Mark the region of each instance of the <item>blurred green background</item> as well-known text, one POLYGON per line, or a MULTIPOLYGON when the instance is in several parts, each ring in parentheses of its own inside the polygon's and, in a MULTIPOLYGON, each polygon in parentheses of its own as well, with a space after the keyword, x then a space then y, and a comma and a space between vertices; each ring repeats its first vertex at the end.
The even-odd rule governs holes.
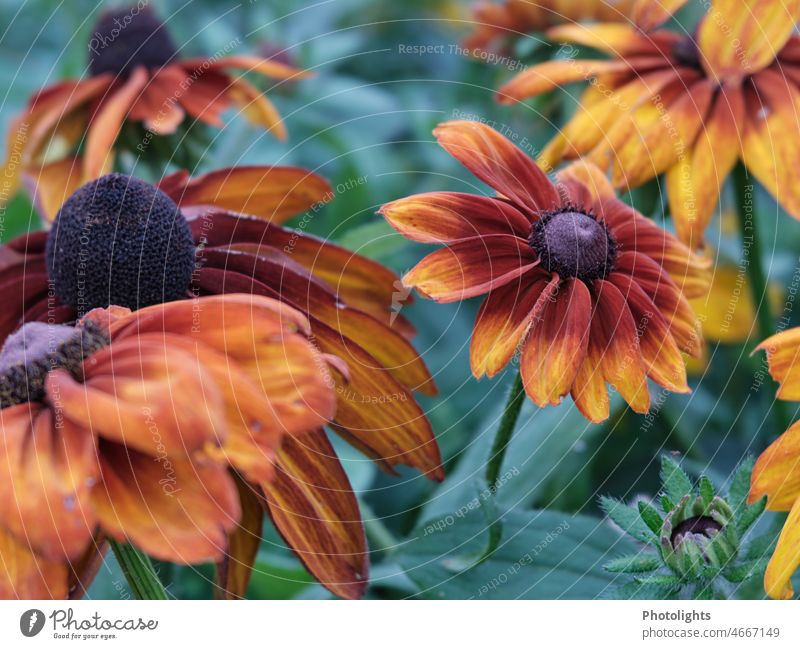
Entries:
MULTIPOLYGON (((446 460, 448 478, 439 486, 408 470, 399 478, 385 476, 357 452, 334 440, 360 499, 373 557, 370 598, 424 598, 609 597, 615 577, 602 569, 603 563, 631 547, 604 518, 596 503, 601 494, 628 500, 657 493, 659 454, 673 451, 692 474, 705 473, 723 484, 744 455, 757 454, 780 433, 772 411, 775 390, 760 356, 748 356, 757 343, 754 325, 737 344, 709 344, 708 364, 696 369, 692 395, 670 395, 652 387, 654 410, 647 418, 633 414, 614 398, 614 413, 606 425, 588 425, 567 400, 559 407, 540 411, 527 402, 501 475, 505 477, 496 506, 505 514, 504 543, 491 560, 470 569, 468 559, 485 544, 487 512, 471 506, 482 489, 484 464, 513 368, 493 380, 474 381, 469 370, 468 345, 479 300, 442 306, 419 299, 403 311, 420 330, 415 343, 435 375, 441 395, 422 401, 432 421, 446 460), (553 544, 545 540, 566 521, 567 527, 553 544), (518 563, 533 548, 539 548, 531 562, 518 563), (753 387, 757 371, 764 376, 762 385, 753 387)), ((474 61, 456 46, 468 31, 469 2, 334 0, 320 2, 176 0, 152 3, 187 56, 206 56, 236 40, 235 52, 280 51, 297 65, 315 71, 315 77, 270 94, 287 123, 290 139, 284 144, 232 116, 224 130, 211 132, 197 172, 244 163, 302 165, 329 178, 337 197, 313 216, 307 229, 405 273, 429 250, 397 236, 375 212, 382 203, 405 195, 431 190, 488 191, 435 144, 430 133, 437 122, 457 118, 486 119, 527 139, 535 152, 574 109, 579 87, 561 91, 518 106, 497 106, 492 91, 515 73, 507 66, 474 61), (425 55, 411 54, 415 45, 436 46, 425 55)), ((4 128, 34 90, 62 78, 84 74, 89 33, 101 7, 119 3, 1 0, 0 21, 0 121, 4 128)), ((311 579, 273 531, 268 529, 248 595, 255 598, 322 598, 331 596, 311 579)), ((757 227, 770 263, 769 274, 780 297, 799 271, 800 225, 778 210, 766 194, 757 193, 757 227)), ((210 597, 212 568, 159 565, 163 577, 176 597, 210 597)), ((717 267, 742 265, 743 253, 739 238, 722 217, 707 234, 717 267)), ((89 595, 98 598, 130 598, 124 579, 110 556, 89 595)), ((513 57, 527 63, 543 60, 556 52, 539 34, 514 43, 513 57)), ((7 238, 37 221, 25 196, 10 205, 5 221, 7 238)), ((655 182, 626 198, 661 222, 663 198, 655 182)), ((761 597, 760 583, 745 584, 737 596, 761 597)), ((759 526, 762 530, 776 522, 767 514, 759 526)))

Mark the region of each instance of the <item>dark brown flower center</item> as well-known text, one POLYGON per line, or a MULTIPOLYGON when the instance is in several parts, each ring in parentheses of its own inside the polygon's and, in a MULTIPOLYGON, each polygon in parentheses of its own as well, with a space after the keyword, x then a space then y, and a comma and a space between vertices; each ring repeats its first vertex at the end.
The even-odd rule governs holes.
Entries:
POLYGON ((116 75, 127 76, 138 66, 143 66, 148 69, 160 68, 177 57, 177 49, 165 26, 148 6, 141 7, 141 3, 130 8, 107 11, 101 15, 92 32, 89 42, 89 59, 90 71, 94 75, 110 72, 116 75))
POLYGON ((616 260, 617 250, 615 241, 605 224, 592 215, 579 211, 575 208, 568 208, 561 211, 544 215, 534 223, 529 240, 531 247, 539 254, 543 267, 552 272, 557 273, 563 278, 576 277, 586 281, 605 277, 612 271, 616 260))
POLYGON ((709 539, 715 536, 722 528, 721 524, 712 518, 707 516, 694 516, 683 521, 674 528, 671 537, 671 543, 674 549, 686 538, 701 537, 709 539))
POLYGON ((79 379, 82 362, 85 358, 109 344, 109 337, 98 325, 88 320, 76 327, 35 322, 27 323, 16 332, 8 337, 0 352, 0 409, 30 401, 41 401, 45 395, 44 386, 47 373, 61 367, 79 379))
POLYGON ((704 72, 701 61, 701 53, 695 37, 688 35, 679 40, 673 45, 672 52, 675 59, 679 64, 691 68, 700 72, 704 72))
POLYGON ((59 211, 48 237, 45 251, 49 276, 56 294, 63 303, 74 308, 82 315, 94 308, 116 305, 134 309, 179 299, 186 296, 194 268, 195 246, 189 226, 177 205, 165 194, 149 183, 116 173, 102 177, 83 186, 70 196, 59 211))

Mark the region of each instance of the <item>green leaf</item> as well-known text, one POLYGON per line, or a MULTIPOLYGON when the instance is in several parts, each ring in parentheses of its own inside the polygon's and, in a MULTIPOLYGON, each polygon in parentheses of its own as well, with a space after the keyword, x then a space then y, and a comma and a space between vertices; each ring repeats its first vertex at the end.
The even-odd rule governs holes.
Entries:
POLYGON ((769 532, 755 538, 751 541, 744 555, 745 561, 758 560, 764 558, 769 559, 772 553, 777 540, 777 533, 781 530, 778 528, 774 533, 769 532))
POLYGON ((763 573, 770 558, 767 557, 762 558, 737 564, 731 566, 723 573, 725 578, 732 583, 740 583, 746 580, 763 573))
POLYGON ((683 584, 678 579, 670 575, 655 575, 646 577, 637 577, 630 583, 618 589, 618 597, 626 599, 646 599, 665 600, 674 598, 681 588, 683 584))
POLYGON ((665 492, 673 502, 679 502, 686 495, 692 492, 692 482, 688 476, 678 464, 669 455, 663 455, 661 459, 661 468, 660 475, 663 486, 665 492))
POLYGON ((651 530, 644 521, 636 508, 627 505, 618 500, 608 497, 600 497, 600 506, 614 522, 625 532, 634 538, 641 542, 653 545, 657 545, 657 537, 653 535, 651 530))
POLYGON ((637 573, 653 571, 660 567, 662 563, 659 556, 647 553, 639 553, 639 554, 620 557, 611 561, 604 566, 606 570, 611 572, 628 573, 637 573))
POLYGON ((750 456, 743 460, 737 469, 732 480, 727 501, 736 513, 747 504, 746 503, 750 488, 751 476, 755 460, 750 456))
POLYGON ((713 485, 707 476, 701 476, 699 482, 699 490, 705 506, 708 506, 712 501, 715 495, 715 490, 713 485))
POLYGON ((671 499, 666 495, 662 495, 660 500, 663 510, 667 513, 671 512, 675 505, 671 499))
POLYGON ((751 505, 745 507, 736 520, 736 524, 737 532, 742 535, 754 524, 765 510, 767 500, 766 495, 751 505))
POLYGON ((474 511, 442 521, 429 521, 411 535, 411 541, 398 551, 395 558, 418 586, 421 597, 441 599, 551 599, 555 598, 588 599, 611 596, 616 577, 602 568, 615 553, 634 551, 633 545, 597 518, 566 514, 550 510, 519 511, 512 509, 503 516, 503 539, 495 552, 481 563, 464 559, 479 556, 487 541, 486 521, 479 511, 474 511))
POLYGON ((663 523, 663 521, 658 512, 652 505, 643 501, 638 501, 638 509, 642 519, 645 523, 656 535, 660 534, 663 523))

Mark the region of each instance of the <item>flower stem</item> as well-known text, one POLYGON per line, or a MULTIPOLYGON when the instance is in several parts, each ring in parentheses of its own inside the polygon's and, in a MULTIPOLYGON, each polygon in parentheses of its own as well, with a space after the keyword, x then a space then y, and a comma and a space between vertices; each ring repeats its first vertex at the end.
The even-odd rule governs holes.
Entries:
POLYGON ((131 545, 111 540, 109 542, 116 558, 136 598, 143 600, 168 600, 168 595, 157 574, 150 559, 131 545))
MULTIPOLYGON (((519 416, 525 395, 521 374, 518 370, 505 404, 502 417, 494 438, 486 469, 486 479, 489 492, 493 497, 496 492, 502 464, 519 416)), ((498 547, 502 536, 502 520, 492 507, 488 510, 489 528, 489 537, 487 546, 479 560, 481 562, 489 558, 498 547)))
MULTIPOLYGON (((739 162, 733 170, 733 178, 736 195, 736 210, 743 249, 747 248, 749 259, 745 266, 755 311, 759 343, 778 332, 771 310, 768 282, 764 267, 763 253, 754 220, 753 196, 754 192, 754 185, 743 164, 739 162)), ((782 401, 775 400, 772 405, 780 431, 786 430, 791 422, 786 406, 782 401)))

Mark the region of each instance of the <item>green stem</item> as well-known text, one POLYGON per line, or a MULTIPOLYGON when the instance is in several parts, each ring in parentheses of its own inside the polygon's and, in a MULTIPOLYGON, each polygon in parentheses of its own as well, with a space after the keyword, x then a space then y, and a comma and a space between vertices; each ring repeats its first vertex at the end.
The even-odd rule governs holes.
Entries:
MULTIPOLYGON (((733 172, 734 187, 736 192, 736 208, 743 252, 748 247, 748 259, 745 266, 756 315, 759 342, 765 340, 777 332, 776 324, 771 311, 768 282, 764 267, 763 253, 754 220, 754 208, 753 204, 754 184, 743 164, 739 162, 733 172)), ((786 430, 791 423, 786 404, 778 400, 774 400, 772 407, 780 431, 786 430)))
POLYGON ((168 600, 168 595, 157 574, 149 558, 129 544, 120 543, 114 540, 109 540, 110 544, 116 558, 136 598, 143 600, 168 600))
MULTIPOLYGON (((517 372, 505 404, 502 417, 494 438, 486 470, 486 479, 489 492, 493 497, 498 487, 498 482, 504 458, 515 428, 525 396, 523 381, 520 372, 517 372)), ((479 560, 481 562, 489 558, 498 547, 502 536, 502 520, 492 507, 488 511, 489 529, 489 537, 487 546, 479 560)), ((488 499, 484 506, 491 506, 488 499)))

